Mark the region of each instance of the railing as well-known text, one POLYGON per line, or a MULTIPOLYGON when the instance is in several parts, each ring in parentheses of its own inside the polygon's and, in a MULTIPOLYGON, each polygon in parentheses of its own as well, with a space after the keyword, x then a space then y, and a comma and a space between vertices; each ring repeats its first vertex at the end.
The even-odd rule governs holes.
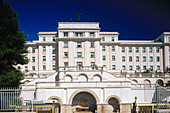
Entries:
POLYGON ((91 70, 96 71, 94 70, 98 71, 102 71, 106 69, 101 66, 71 66, 67 67, 65 66, 63 67, 59 67, 59 71, 70 71, 68 70, 73 71, 84 71, 88 70, 89 71, 91 70))

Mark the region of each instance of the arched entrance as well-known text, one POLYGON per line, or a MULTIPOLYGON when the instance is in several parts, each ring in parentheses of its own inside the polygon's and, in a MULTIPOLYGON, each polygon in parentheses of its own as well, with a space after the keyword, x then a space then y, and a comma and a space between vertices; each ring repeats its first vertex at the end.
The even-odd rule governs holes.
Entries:
POLYGON ((93 112, 94 113, 95 113, 95 110, 97 110, 97 106, 95 97, 91 94, 88 92, 80 92, 74 96, 72 102, 72 106, 78 106, 89 107, 89 111, 93 112))
POLYGON ((52 100, 52 103, 55 104, 55 113, 60 113, 61 111, 61 107, 62 101, 59 97, 55 96, 50 96, 52 97, 48 98, 48 100, 52 100))

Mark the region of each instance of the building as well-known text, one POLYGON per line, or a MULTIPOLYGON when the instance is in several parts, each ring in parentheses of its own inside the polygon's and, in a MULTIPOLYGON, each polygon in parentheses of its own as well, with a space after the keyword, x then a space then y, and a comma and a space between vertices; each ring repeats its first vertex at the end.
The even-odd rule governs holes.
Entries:
POLYGON ((44 103, 51 103, 54 101, 59 103, 59 112, 64 113, 72 113, 77 105, 88 106, 93 113, 96 109, 100 113, 101 111, 105 112, 109 109, 115 112, 119 111, 122 113, 130 113, 131 105, 135 100, 134 98, 137 97, 137 103, 149 103, 154 102, 156 84, 164 86, 169 85, 170 81, 170 77, 168 73, 163 73, 169 71, 170 65, 170 32, 165 32, 154 40, 147 41, 143 40, 118 40, 119 34, 118 32, 100 32, 99 22, 58 22, 58 32, 38 32, 39 40, 31 42, 26 42, 29 46, 27 56, 30 61, 27 65, 22 66, 18 64, 18 69, 22 70, 25 74, 25 79, 23 80, 22 91, 22 98, 25 100, 30 100, 41 101, 44 103))

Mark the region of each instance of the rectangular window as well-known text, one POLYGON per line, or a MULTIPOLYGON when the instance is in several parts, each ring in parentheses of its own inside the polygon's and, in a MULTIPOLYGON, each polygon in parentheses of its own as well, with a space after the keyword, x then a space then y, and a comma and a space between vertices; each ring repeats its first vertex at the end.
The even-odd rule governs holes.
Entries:
POLYGON ((129 53, 133 52, 132 51, 132 48, 130 46, 129 48, 129 53))
POLYGON ((68 52, 64 52, 64 57, 68 57, 68 52))
POLYGON ((169 53, 170 51, 170 46, 169 48, 169 53))
POLYGON ((43 41, 46 41, 46 39, 47 38, 43 37, 43 41))
POLYGON ((146 58, 147 57, 143 56, 143 62, 146 62, 146 58))
POLYGON ((28 66, 25 66, 25 71, 28 71, 28 66))
POLYGON ((168 42, 170 42, 170 37, 168 37, 168 42))
POLYGON ((132 66, 130 64, 129 69, 130 70, 132 70, 132 66))
POLYGON ((122 56, 122 62, 125 62, 125 56, 122 56))
POLYGON ((94 47, 94 42, 91 42, 91 47, 94 47))
POLYGON ((115 61, 115 55, 112 55, 112 61, 115 61))
POLYGON ((54 65, 52 67, 54 71, 56 68, 56 66, 54 65))
POLYGON ((82 57, 82 52, 77 52, 77 57, 82 57))
POLYGON ((125 47, 122 47, 122 52, 125 52, 125 47))
POLYGON ((90 32, 90 37, 95 37, 95 33, 94 32, 90 32))
POLYGON ((157 53, 161 52, 160 51, 160 47, 157 47, 156 50, 157 53))
POLYGON ((154 57, 150 56, 150 62, 153 62, 153 58, 154 57))
POLYGON ((95 66, 95 62, 91 62, 91 66, 95 66))
POLYGON ((143 53, 146 52, 146 48, 144 46, 142 51, 143 53))
POLYGON ((68 47, 68 42, 64 42, 64 47, 68 47))
POLYGON ((106 59, 106 56, 104 54, 102 57, 103 61, 107 60, 106 59))
POLYGON ((102 46, 102 51, 105 51, 105 46, 102 46))
POLYGON ((46 61, 46 56, 43 56, 43 61, 46 61))
POLYGON ((81 32, 76 32, 75 35, 77 37, 83 37, 83 33, 81 32))
POLYGON ((32 53, 35 53, 35 47, 32 48, 32 53))
POLYGON ((115 65, 112 65, 112 70, 115 70, 115 65))
POLYGON ((125 70, 126 69, 124 64, 122 67, 122 70, 125 70))
POLYGON ((91 52, 91 57, 95 57, 95 53, 93 52, 91 52))
POLYGON ((77 66, 83 66, 82 62, 77 62, 77 66))
POLYGON ((139 48, 137 46, 136 48, 136 52, 138 53, 139 52, 139 48))
POLYGON ((82 43, 81 42, 77 42, 77 47, 82 47, 82 43))
POLYGON ((129 62, 132 62, 132 56, 129 56, 129 62))
POLYGON ((112 41, 114 41, 114 37, 112 37, 112 41))
POLYGON ((160 66, 157 66, 157 70, 160 70, 160 66))
POLYGON ((143 66, 143 70, 146 70, 146 66, 143 66))
POLYGON ((136 70, 139 70, 140 68, 138 64, 136 67, 136 70))
POLYGON ((139 62, 139 56, 136 56, 136 62, 139 62))
POLYGON ((20 71, 21 69, 20 65, 19 67, 18 65, 17 70, 20 71))
POLYGON ((64 32, 64 37, 68 37, 68 32, 64 32))
POLYGON ((32 57, 32 62, 35 62, 35 57, 32 57))
POLYGON ((55 62, 55 56, 52 56, 52 58, 55 62))
POLYGON ((52 49, 53 53, 55 53, 56 49, 53 45, 52 49))
POLYGON ((112 51, 115 51, 115 47, 113 45, 112 47, 112 51))
POLYGON ((152 51, 152 47, 150 47, 149 52, 152 53, 153 49, 152 51))
POLYGON ((157 57, 157 62, 161 61, 160 60, 160 57, 158 55, 157 57))
POLYGON ((150 70, 153 71, 153 66, 150 66, 150 70))
POLYGON ((53 37, 53 41, 56 42, 56 37, 53 37))
POLYGON ((105 41, 105 37, 102 37, 102 41, 105 41))
POLYGON ((68 62, 64 62, 64 66, 67 67, 68 67, 68 62))
POLYGON ((46 51, 46 47, 44 45, 43 47, 43 51, 46 51))
POLYGON ((46 65, 43 65, 43 70, 46 70, 46 65))
POLYGON ((35 66, 32 66, 32 70, 35 70, 35 66))

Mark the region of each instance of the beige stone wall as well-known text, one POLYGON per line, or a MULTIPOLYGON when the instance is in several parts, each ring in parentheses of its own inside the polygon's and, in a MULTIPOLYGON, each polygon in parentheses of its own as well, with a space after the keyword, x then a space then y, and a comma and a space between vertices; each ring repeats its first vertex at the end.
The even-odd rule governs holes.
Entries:
POLYGON ((125 103, 127 104, 120 104, 120 113, 131 113, 131 104, 129 103, 125 103))

